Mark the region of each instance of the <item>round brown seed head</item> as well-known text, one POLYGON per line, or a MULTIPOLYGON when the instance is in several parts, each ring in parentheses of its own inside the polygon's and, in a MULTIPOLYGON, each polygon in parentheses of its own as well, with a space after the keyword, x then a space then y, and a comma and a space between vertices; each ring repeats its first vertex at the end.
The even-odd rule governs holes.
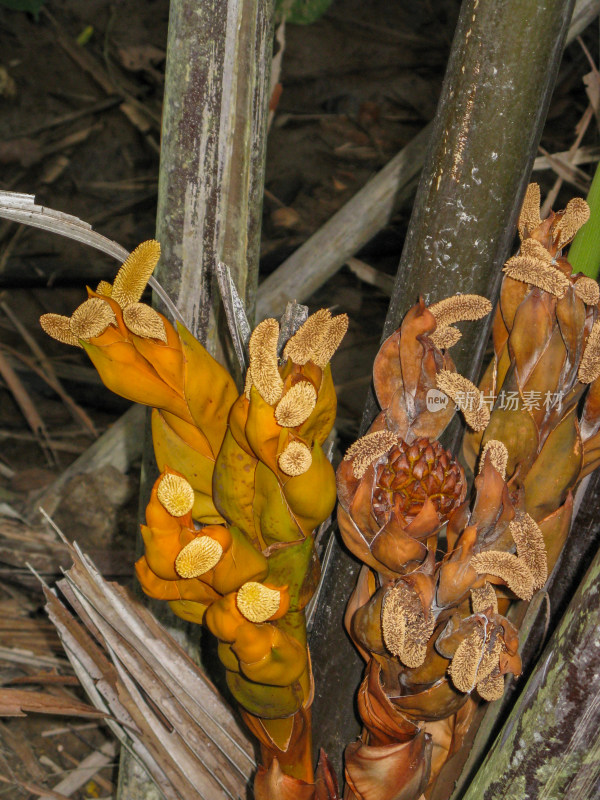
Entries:
POLYGON ((541 197, 540 196, 540 186, 536 183, 530 183, 527 188, 519 217, 518 228, 521 239, 531 234, 534 229, 541 223, 540 214, 541 197))
POLYGON ((48 335, 62 343, 74 346, 81 347, 79 340, 72 332, 70 328, 70 318, 65 316, 50 313, 42 316, 39 321, 42 328, 48 335))
POLYGON ((263 399, 267 404, 274 405, 280 399, 283 388, 283 383, 278 369, 277 346, 279 331, 279 324, 275 319, 269 318, 264 320, 256 327, 251 336, 249 343, 250 365, 249 370, 252 377, 252 382, 263 399))
POLYGON ((308 381, 300 381, 292 386, 283 396, 277 405, 275 411, 275 417, 279 425, 290 428, 299 426, 307 420, 315 407, 317 398, 317 393, 313 385, 308 381))
POLYGON ((108 303, 99 298, 91 298, 80 305, 73 313, 70 319, 70 329, 72 334, 78 339, 88 340, 101 335, 107 328, 111 324, 116 322, 115 314, 108 303))
POLYGON ((162 476, 157 488, 157 497, 162 506, 174 517, 181 517, 191 511, 194 503, 194 490, 187 480, 181 476, 167 473, 162 476))
POLYGON ((584 276, 579 278, 578 278, 574 285, 574 292, 582 301, 588 305, 597 305, 600 300, 600 288, 597 282, 591 278, 584 276))
POLYGON ((241 614, 250 621, 256 623, 262 623, 268 620, 279 611, 281 600, 281 593, 277 590, 269 588, 257 582, 247 582, 241 586, 237 593, 236 600, 237 606, 241 614))
POLYGON ((398 437, 392 431, 386 430, 381 430, 367 434, 352 444, 344 456, 344 460, 353 460, 352 468, 354 476, 358 479, 362 478, 370 464, 386 453, 397 443, 398 437))
POLYGON ((496 470, 504 479, 506 475, 506 471, 509 455, 505 444, 498 440, 490 439, 485 445, 481 453, 479 464, 479 474, 482 471, 486 456, 489 456, 492 464, 496 470))
POLYGON ((198 536, 191 541, 181 550, 176 559, 175 564, 176 573, 185 579, 196 578, 214 567, 220 560, 223 553, 223 549, 220 543, 209 536, 198 536))
POLYGON ((131 332, 140 337, 157 339, 167 344, 167 336, 163 320, 159 314, 151 307, 142 303, 132 303, 123 310, 123 319, 127 327, 131 332))
POLYGON ((153 240, 149 240, 140 244, 128 257, 119 270, 112 285, 112 296, 122 308, 139 301, 159 259, 161 250, 159 242, 153 240))
POLYGON ((594 324, 587 339, 578 372, 578 380, 582 383, 587 384, 591 383, 600 376, 600 320, 597 320, 594 324))
POLYGON ((466 482, 463 470, 450 453, 437 441, 422 436, 409 443, 400 439, 396 441, 388 452, 373 464, 374 474, 371 509, 378 524, 382 525, 393 515, 399 525, 406 527, 418 516, 427 501, 433 505, 441 524, 447 520, 460 501, 466 487, 466 482))
POLYGON ((463 320, 477 320, 487 315, 492 309, 492 304, 487 298, 474 294, 460 294, 445 299, 429 306, 428 310, 433 314, 439 327, 444 327, 463 320))

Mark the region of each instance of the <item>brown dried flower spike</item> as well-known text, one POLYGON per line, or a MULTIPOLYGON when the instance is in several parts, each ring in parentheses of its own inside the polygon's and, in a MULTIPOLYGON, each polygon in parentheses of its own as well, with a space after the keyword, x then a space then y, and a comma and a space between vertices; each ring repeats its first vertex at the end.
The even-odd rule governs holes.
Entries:
POLYGON ((596 378, 600 376, 600 320, 597 320, 594 324, 588 337, 580 364, 578 374, 578 379, 581 383, 588 384, 593 382, 596 378))
POLYGON ((498 440, 490 439, 484 446, 479 459, 479 474, 482 470, 488 453, 493 466, 503 479, 505 478, 509 454, 505 444, 498 440))
POLYGON ((483 431, 490 421, 490 411, 483 402, 479 389, 465 377, 457 373, 442 369, 436 376, 437 387, 451 398, 462 412, 467 423, 474 431, 483 431))
POLYGON ((352 467, 354 476, 358 479, 362 478, 367 469, 371 464, 390 450, 397 443, 397 437, 392 431, 386 430, 382 430, 367 434, 353 443, 346 453, 344 457, 346 461, 353 459, 353 463, 352 467))
POLYGON ((403 583, 399 583, 387 592, 382 606, 382 631, 385 644, 389 651, 395 655, 409 668, 416 668, 424 662, 427 650, 427 644, 433 632, 435 624, 435 617, 430 614, 426 616, 416 593, 403 583))
POLYGON ((507 552, 490 550, 476 555, 471 559, 471 565, 481 576, 486 574, 497 577, 504 581, 510 590, 523 600, 530 600, 533 595, 534 587, 534 577, 523 559, 507 552))

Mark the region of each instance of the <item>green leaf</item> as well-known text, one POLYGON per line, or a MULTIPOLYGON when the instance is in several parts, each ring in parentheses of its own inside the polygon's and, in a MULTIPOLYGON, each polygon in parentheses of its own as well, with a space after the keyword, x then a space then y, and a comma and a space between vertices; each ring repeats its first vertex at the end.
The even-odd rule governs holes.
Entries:
POLYGON ((278 19, 283 19, 293 24, 306 25, 313 23, 321 17, 328 9, 333 0, 276 0, 276 15, 278 19))
POLYGON ((0 5, 11 9, 30 13, 34 15, 37 20, 41 8, 44 4, 45 0, 0 0, 0 5))
POLYGON ((591 211, 590 218, 577 233, 568 253, 568 259, 572 266, 574 272, 581 272, 590 277, 597 279, 600 265, 600 163, 597 167, 587 199, 591 211))

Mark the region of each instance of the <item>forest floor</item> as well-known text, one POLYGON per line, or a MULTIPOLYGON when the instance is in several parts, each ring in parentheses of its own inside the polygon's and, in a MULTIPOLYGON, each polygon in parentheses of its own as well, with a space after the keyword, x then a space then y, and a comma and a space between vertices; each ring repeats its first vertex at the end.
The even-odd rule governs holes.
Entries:
MULTIPOLYGON (((87 473, 64 473, 129 406, 106 391, 84 355, 46 338, 37 320, 45 312, 70 313, 83 299, 85 285, 112 278, 117 267, 107 256, 46 232, 0 220, 0 681, 3 687, 35 689, 60 704, 83 698, 52 626, 45 617, 40 585, 26 565, 30 563, 50 584, 70 562, 64 548, 41 522, 36 507, 50 503, 58 525, 102 566, 104 574, 128 583, 134 558, 142 435, 120 468, 110 463, 87 473)), ((35 194, 38 203, 77 216, 129 250, 154 235, 168 10, 168 1, 50 0, 37 17, 0 6, 0 189, 35 194), (123 114, 124 98, 137 112, 123 114)), ((280 81, 282 90, 269 137, 261 255, 261 276, 269 274, 316 231, 431 120, 435 112, 459 7, 457 0, 431 0, 427 2, 335 0, 325 15, 311 26, 286 25, 280 81)), ((52 788, 54 797, 107 798, 115 795, 116 749, 109 731, 96 721, 32 714, 0 721, 0 798, 33 798, 52 788)), ((398 208, 385 228, 307 302, 311 310, 324 306, 350 314, 350 331, 332 366, 340 405, 337 426, 342 450, 356 436, 390 294, 410 214, 410 203, 398 208)), ((554 188, 559 209, 575 194, 585 194, 598 157, 598 71, 598 20, 566 49, 534 176, 545 195, 554 188), (543 157, 571 150, 572 163, 543 157), (590 102, 596 115, 582 123, 590 102)))

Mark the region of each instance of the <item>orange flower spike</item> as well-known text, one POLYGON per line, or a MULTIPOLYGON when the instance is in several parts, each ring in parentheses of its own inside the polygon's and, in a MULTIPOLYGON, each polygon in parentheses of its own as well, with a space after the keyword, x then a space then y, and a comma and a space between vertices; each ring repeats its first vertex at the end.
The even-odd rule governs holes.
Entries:
POLYGON ((205 617, 205 623, 214 636, 223 642, 235 642, 237 629, 241 626, 249 623, 237 608, 235 593, 230 593, 212 604, 208 610, 205 617))
POLYGON ((82 345, 96 368, 105 386, 113 392, 134 402, 167 410, 184 420, 193 424, 193 421, 185 401, 164 382, 150 363, 139 354, 131 342, 117 341, 102 347, 83 340, 82 345))
MULTIPOLYGON (((143 321, 147 324, 136 327, 136 333, 129 330, 131 341, 136 349, 156 370, 160 376, 174 391, 183 396, 184 370, 182 349, 178 334, 168 320, 161 314, 150 307, 142 304, 137 304, 136 310, 147 309, 156 317, 143 321), (156 334, 162 333, 165 338, 159 338, 156 334)), ((126 317, 131 325, 131 312, 128 308, 129 313, 126 317)), ((146 311, 142 317, 148 316, 146 311)))
POLYGON ((203 624, 204 616, 209 605, 200 602, 188 600, 170 600, 168 603, 170 608, 173 613, 182 619, 195 624, 203 624))
POLYGON ((169 529, 178 533, 182 527, 192 528, 191 505, 193 499, 190 485, 181 473, 167 467, 155 482, 152 489, 150 500, 146 508, 146 522, 149 527, 159 529, 169 529))
MULTIPOLYGON (((325 455, 319 443, 315 442, 311 452, 306 447, 306 456, 310 455, 310 463, 307 470, 296 475, 287 475, 287 471, 293 472, 297 471, 285 465, 282 470, 282 454, 278 459, 283 487, 283 494, 290 508, 302 526, 304 530, 311 531, 320 525, 332 512, 336 502, 335 475, 332 465, 325 455)), ((304 447, 301 442, 296 443, 304 447)), ((283 453, 288 452, 286 447, 283 453)))
POLYGON ((151 597, 162 600, 176 600, 180 599, 180 593, 178 589, 176 581, 161 578, 152 571, 145 556, 142 556, 135 564, 135 570, 136 576, 145 594, 151 597))
POLYGON ((231 648, 239 659, 241 670, 248 679, 257 683, 275 686, 288 686, 298 681, 306 669, 307 659, 306 649, 296 640, 272 624, 245 625, 238 629, 236 639, 231 648))

